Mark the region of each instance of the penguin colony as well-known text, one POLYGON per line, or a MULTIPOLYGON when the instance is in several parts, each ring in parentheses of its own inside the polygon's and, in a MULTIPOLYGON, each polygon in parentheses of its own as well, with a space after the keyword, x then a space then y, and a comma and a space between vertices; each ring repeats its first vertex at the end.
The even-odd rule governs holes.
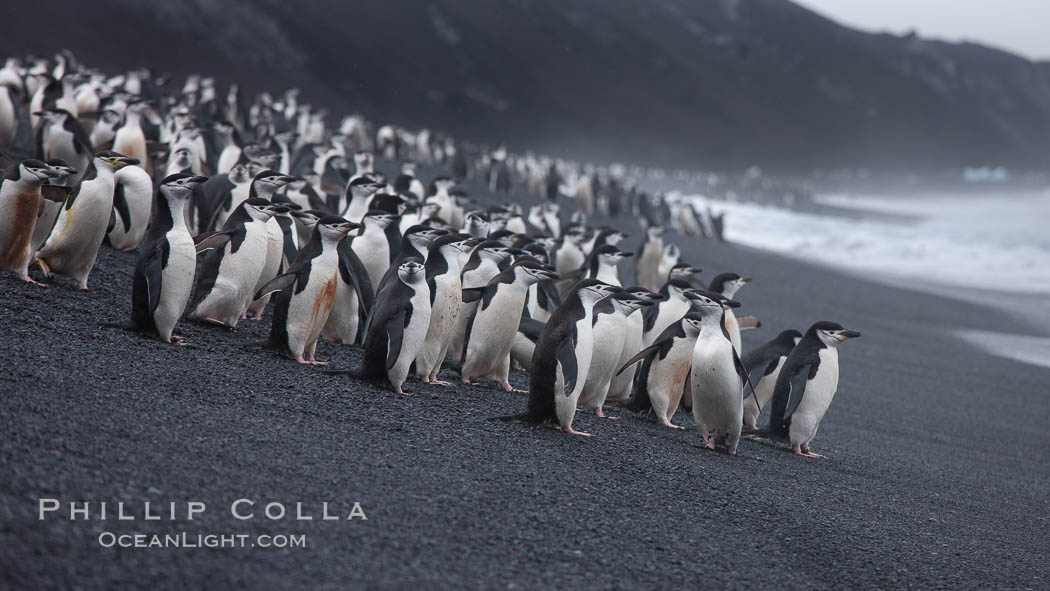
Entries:
POLYGON ((829 321, 816 322, 803 333, 790 328, 754 351, 741 352, 740 331, 761 325, 754 316, 736 316, 737 294, 751 280, 734 273, 719 273, 704 287, 669 235, 720 236, 703 212, 639 191, 631 179, 608 169, 461 143, 427 129, 414 133, 388 124, 377 129, 356 114, 329 128, 323 112, 299 100, 298 90, 248 97, 233 85, 222 95, 213 78, 190 76, 181 87, 142 68, 111 77, 80 65, 68 51, 49 59, 9 59, 0 70, 0 146, 7 170, 0 183, 0 269, 36 285, 29 268, 37 266, 45 279, 63 274, 85 291, 100 247, 138 251, 131 287, 131 328, 146 336, 181 345, 177 323, 192 321, 230 330, 272 308, 270 336, 263 347, 300 363, 323 365, 314 355, 319 338, 364 350, 362 368, 334 371, 406 394, 412 379, 452 387, 438 377, 443 368, 465 382, 488 379, 509 393, 511 368, 522 368, 530 377, 525 412, 502 420, 547 425, 574 435, 573 418, 581 409, 603 417, 610 406, 645 415, 671 429, 678 408, 691 412, 707 448, 735 453, 742 433, 787 442, 796 454, 819 458, 809 447, 838 385, 838 345, 860 334, 829 321), (460 186, 471 177, 497 197, 520 184, 543 201, 526 212, 518 203, 482 208, 460 186), (628 234, 619 228, 587 224, 595 214, 614 220, 639 219, 643 241, 635 253, 622 248, 628 234), (386 176, 376 168, 377 160, 400 163, 396 175, 386 176), (418 164, 448 172, 427 180, 416 175, 418 164), (757 420, 768 405, 770 422, 759 430, 757 420))

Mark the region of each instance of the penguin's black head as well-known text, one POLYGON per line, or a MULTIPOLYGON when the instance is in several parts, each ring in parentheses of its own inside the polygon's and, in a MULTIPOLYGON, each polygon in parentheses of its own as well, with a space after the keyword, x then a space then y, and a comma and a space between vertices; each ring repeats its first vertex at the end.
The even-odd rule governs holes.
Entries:
POLYGON ((325 213, 313 210, 299 211, 292 210, 291 215, 305 226, 311 228, 315 226, 321 217, 324 217, 325 213))
POLYGON ((629 293, 635 297, 648 300, 655 303, 665 299, 662 295, 652 292, 644 287, 635 285, 636 286, 629 286, 624 288, 624 291, 629 293))
POLYGON ((701 314, 696 312, 690 312, 681 319, 682 326, 688 336, 696 336, 700 332, 703 321, 701 314))
POLYGON ((544 264, 537 259, 530 257, 525 257, 515 262, 513 266, 516 278, 521 278, 529 285, 545 279, 557 280, 558 276, 550 267, 544 264))
POLYGON ((616 246, 607 243, 600 246, 596 249, 596 253, 603 261, 607 261, 611 264, 616 264, 625 258, 633 257, 633 253, 620 251, 616 246))
POLYGON ((288 211, 286 207, 273 203, 266 199, 255 197, 245 201, 242 205, 253 219, 261 221, 266 221, 275 215, 281 213, 288 211))
POLYGON ((695 275, 701 273, 701 269, 693 267, 687 263, 679 262, 674 265, 669 274, 669 277, 688 281, 695 275))
POLYGON ((18 178, 31 183, 42 183, 50 179, 59 177, 64 175, 43 162, 35 159, 22 160, 17 169, 18 173, 18 178))
POLYGON ((114 170, 122 168, 126 166, 140 164, 138 159, 125 156, 115 151, 110 150, 100 152, 96 154, 94 160, 97 167, 100 164, 107 166, 114 170))
POLYGON ((615 300, 615 304, 621 308, 628 316, 630 313, 643 307, 654 305, 654 302, 644 296, 637 296, 626 290, 622 290, 609 296, 607 296, 615 300))
POLYGON ((507 230, 498 230, 489 234, 488 239, 498 241, 505 245, 510 246, 511 242, 510 238, 515 234, 511 231, 507 230))
POLYGON ((351 195, 368 197, 384 189, 385 185, 368 176, 362 176, 353 180, 350 184, 351 195))
POLYGON ((541 245, 535 242, 532 242, 521 247, 523 251, 534 257, 544 264, 549 264, 549 257, 546 249, 541 245))
POLYGON ((695 289, 690 289, 685 292, 687 297, 691 300, 693 309, 701 312, 739 307, 739 303, 724 297, 721 294, 711 291, 695 289))
POLYGON ((572 287, 570 291, 577 294, 582 301, 593 303, 608 295, 621 291, 621 288, 607 284, 596 279, 583 279, 578 282, 572 287))
POLYGON ((398 268, 398 274, 400 279, 404 282, 410 284, 422 280, 423 276, 424 265, 422 259, 415 257, 410 257, 400 264, 398 268))
POLYGON ((397 221, 399 216, 384 210, 373 209, 368 211, 364 217, 367 222, 376 224, 383 228, 385 228, 397 221))
POLYGON ((52 108, 53 109, 47 109, 33 113, 37 116, 48 122, 57 124, 63 122, 68 118, 72 118, 72 114, 68 110, 52 108))
POLYGON ((338 241, 354 230, 360 227, 360 224, 349 221, 340 216, 327 215, 318 219, 314 229, 314 233, 320 236, 322 240, 338 241))
POLYGON ((720 293, 731 299, 741 287, 752 280, 748 277, 742 277, 735 273, 723 273, 714 277, 709 286, 709 290, 720 293))
POLYGON ((189 199, 192 194, 192 190, 208 179, 205 177, 182 173, 175 173, 164 178, 159 184, 158 188, 166 197, 182 200, 189 199))
POLYGON ((811 334, 816 336, 826 345, 831 346, 835 346, 849 339, 860 337, 861 333, 857 331, 847 329, 837 323, 829 321, 818 321, 810 327, 807 332, 807 336, 811 334))
POLYGON ((265 170, 257 173, 253 180, 254 183, 261 183, 272 186, 276 189, 282 187, 295 180, 295 178, 273 170, 265 170))
POLYGON ((779 333, 775 340, 785 345, 792 346, 796 345, 803 335, 800 331, 793 329, 788 329, 779 333))

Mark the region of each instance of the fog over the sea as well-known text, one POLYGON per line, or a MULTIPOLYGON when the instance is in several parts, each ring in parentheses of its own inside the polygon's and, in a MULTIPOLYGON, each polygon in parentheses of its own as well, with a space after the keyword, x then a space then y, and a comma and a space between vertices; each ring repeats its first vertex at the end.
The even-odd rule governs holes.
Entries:
POLYGON ((1050 21, 1050 2, 1043 0, 883 0, 874 3, 864 0, 797 0, 795 1, 843 24, 871 31, 888 31, 898 35, 913 30, 923 37, 933 37, 950 41, 970 41, 1008 50, 1034 60, 1043 61, 1050 60, 1050 35, 1046 35, 1046 26, 1050 21))

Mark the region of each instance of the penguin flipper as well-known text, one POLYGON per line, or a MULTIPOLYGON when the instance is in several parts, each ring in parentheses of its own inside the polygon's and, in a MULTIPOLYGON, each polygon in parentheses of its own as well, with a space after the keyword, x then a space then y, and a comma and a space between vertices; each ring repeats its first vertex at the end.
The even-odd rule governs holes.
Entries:
POLYGON ((557 359, 562 371, 564 386, 564 395, 569 396, 574 391, 578 373, 578 368, 575 350, 572 341, 567 339, 558 347, 557 354, 557 359))
POLYGON ((68 197, 71 191, 71 187, 45 184, 41 186, 41 193, 44 199, 54 202, 63 203, 68 197))
POLYGON ((389 319, 386 326, 388 342, 388 349, 386 363, 386 370, 389 372, 395 364, 400 354, 404 331, 411 318, 411 309, 405 309, 389 319))
POLYGON ((150 318, 154 315, 160 301, 162 290, 162 276, 164 259, 167 259, 167 242, 164 240, 162 244, 157 244, 149 254, 144 266, 144 271, 148 296, 148 306, 150 318))
POLYGON ((808 382, 815 375, 818 365, 814 362, 809 362, 799 367, 798 371, 791 376, 788 382, 790 389, 790 395, 784 417, 785 420, 789 419, 802 401, 808 382))
POLYGON ((657 353, 661 347, 661 343, 657 343, 642 350, 626 362, 616 373, 617 376, 621 374, 631 366, 657 353))
POLYGON ((754 398, 759 411, 761 412, 762 406, 758 398, 752 381, 747 370, 741 360, 735 349, 732 351, 735 368, 742 382, 743 390, 742 395, 746 397, 748 390, 754 398))
POLYGON ((195 248, 198 255, 205 251, 222 247, 231 240, 232 236, 228 233, 224 232, 212 232, 198 235, 195 239, 195 248))
POLYGON ((115 212, 120 215, 125 232, 129 232, 131 228, 131 216, 125 193, 124 184, 117 183, 114 191, 113 202, 113 207, 115 212))
POLYGON ((484 291, 484 287, 480 287, 476 288, 464 288, 462 291, 462 303, 469 303, 477 301, 481 299, 484 291))
POLYGON ((259 300, 275 292, 287 290, 293 286, 298 275, 295 271, 279 275, 262 286, 254 296, 254 300, 259 300))

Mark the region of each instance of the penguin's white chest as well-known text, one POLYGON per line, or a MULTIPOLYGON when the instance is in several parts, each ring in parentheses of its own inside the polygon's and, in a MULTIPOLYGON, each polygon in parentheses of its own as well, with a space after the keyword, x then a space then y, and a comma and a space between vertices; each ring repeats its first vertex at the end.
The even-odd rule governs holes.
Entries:
POLYGON ((352 249, 359 258, 367 273, 373 289, 378 289, 379 283, 389 265, 389 246, 384 235, 377 236, 370 233, 355 240, 351 243, 352 249))
POLYGON ((791 418, 791 427, 790 431, 792 442, 812 439, 836 392, 838 383, 839 369, 837 348, 827 347, 819 351, 820 363, 817 373, 812 379, 807 381, 803 397, 791 418))
POLYGON ((721 335, 719 330, 718 334, 701 335, 694 347, 691 371, 694 419, 707 438, 730 434, 734 431, 738 435, 742 426, 743 410, 741 380, 735 369, 732 344, 721 335))
POLYGON ((161 297, 153 319, 159 329, 174 326, 184 310, 192 290, 196 264, 195 250, 192 238, 184 227, 168 231, 166 238, 169 244, 169 252, 167 264, 162 271, 161 297))

